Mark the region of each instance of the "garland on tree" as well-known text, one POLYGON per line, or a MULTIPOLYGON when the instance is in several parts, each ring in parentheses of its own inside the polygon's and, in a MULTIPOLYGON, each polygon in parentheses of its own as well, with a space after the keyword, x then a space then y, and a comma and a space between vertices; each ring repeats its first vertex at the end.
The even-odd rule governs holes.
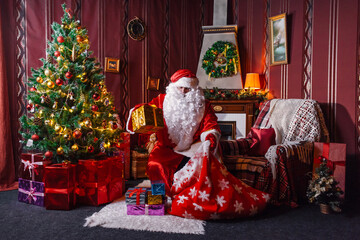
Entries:
POLYGON ((233 43, 224 41, 216 41, 212 46, 212 47, 207 50, 202 60, 202 67, 205 71, 209 78, 213 77, 214 78, 226 77, 231 76, 237 74, 238 70, 239 62, 238 52, 236 48, 233 43))
POLYGON ((114 104, 112 96, 106 89, 104 77, 100 64, 91 57, 92 52, 88 51, 90 47, 87 32, 72 15, 70 10, 63 4, 64 15, 61 24, 54 22, 52 26, 52 41, 48 41, 47 59, 40 59, 44 65, 37 69, 31 69, 33 75, 28 80, 29 91, 27 96, 28 102, 27 107, 28 113, 23 115, 20 120, 22 125, 21 132, 25 149, 43 152, 45 157, 55 162, 71 161, 76 162, 80 159, 95 159, 100 155, 112 155, 121 142, 120 134, 122 131, 114 104))

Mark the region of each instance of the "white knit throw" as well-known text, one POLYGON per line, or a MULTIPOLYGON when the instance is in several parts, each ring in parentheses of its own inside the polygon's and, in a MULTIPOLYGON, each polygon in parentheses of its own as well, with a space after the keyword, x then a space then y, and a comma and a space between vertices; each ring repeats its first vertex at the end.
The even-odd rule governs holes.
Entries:
MULTIPOLYGON (((270 108, 268 112, 270 115, 269 127, 273 127, 276 134, 276 145, 270 146, 265 156, 269 162, 272 170, 273 179, 276 179, 275 165, 277 160, 276 148, 280 145, 285 147, 287 157, 288 157, 294 154, 292 146, 297 145, 295 146, 301 145, 300 141, 307 141, 311 142, 320 141, 323 135, 326 140, 328 139, 328 133, 321 110, 316 101, 312 100, 296 99, 273 99, 270 104, 270 108)), ((309 158, 309 153, 312 148, 308 146, 304 148, 297 147, 299 160, 303 162, 307 162, 309 158)))

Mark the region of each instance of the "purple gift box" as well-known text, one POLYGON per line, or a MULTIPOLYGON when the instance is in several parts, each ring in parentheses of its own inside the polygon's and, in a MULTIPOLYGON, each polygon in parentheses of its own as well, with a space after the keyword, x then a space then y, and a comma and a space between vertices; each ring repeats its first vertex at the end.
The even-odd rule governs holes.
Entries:
POLYGON ((127 205, 127 215, 165 215, 165 209, 164 204, 160 204, 156 205, 127 205))
POLYGON ((19 202, 23 202, 39 206, 44 206, 44 191, 45 193, 44 183, 42 182, 33 181, 20 178, 19 178, 18 199, 19 202))

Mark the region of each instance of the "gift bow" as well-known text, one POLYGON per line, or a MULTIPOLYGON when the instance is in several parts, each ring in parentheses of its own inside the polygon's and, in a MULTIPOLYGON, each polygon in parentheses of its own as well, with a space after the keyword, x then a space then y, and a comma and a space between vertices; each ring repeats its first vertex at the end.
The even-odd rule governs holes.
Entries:
POLYGON ((130 199, 135 193, 136 195, 136 204, 139 205, 140 203, 140 194, 144 192, 145 192, 145 190, 141 188, 136 188, 132 190, 131 190, 129 194, 130 199))
POLYGON ((43 162, 32 162, 34 161, 30 162, 29 160, 22 160, 24 159, 21 160, 24 165, 24 171, 29 170, 30 177, 32 177, 32 171, 36 172, 35 173, 35 175, 38 175, 39 174, 37 170, 38 165, 43 165, 43 162))
POLYGON ((38 196, 44 197, 44 193, 36 192, 36 187, 34 188, 30 187, 30 191, 29 191, 19 188, 19 192, 21 192, 28 195, 26 199, 25 200, 25 201, 29 199, 29 203, 31 203, 31 198, 35 203, 37 199, 36 195, 37 196, 40 197, 38 196))

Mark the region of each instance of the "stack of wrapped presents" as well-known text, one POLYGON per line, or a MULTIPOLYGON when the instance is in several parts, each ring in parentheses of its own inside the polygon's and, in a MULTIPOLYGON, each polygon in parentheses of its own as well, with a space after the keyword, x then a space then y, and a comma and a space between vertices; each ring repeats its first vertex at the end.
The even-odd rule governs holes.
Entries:
POLYGON ((145 188, 137 187, 128 189, 125 195, 126 198, 127 212, 128 215, 165 215, 165 198, 164 183, 158 182, 153 182, 151 188, 145 188))
MULTIPOLYGON (((72 209, 78 205, 92 205, 97 206, 111 202, 116 199, 121 197, 125 191, 124 165, 126 156, 130 156, 130 148, 121 148, 111 156, 103 156, 98 159, 79 160, 77 164, 73 164, 69 162, 64 162, 60 164, 51 164, 51 161, 47 161, 43 154, 35 153, 23 153, 21 156, 21 164, 19 172, 20 176, 19 180, 18 201, 40 206, 44 206, 48 209, 67 210, 72 209)), ((127 142, 131 138, 124 138, 127 142)), ((123 143, 130 146, 128 142, 123 143)))

